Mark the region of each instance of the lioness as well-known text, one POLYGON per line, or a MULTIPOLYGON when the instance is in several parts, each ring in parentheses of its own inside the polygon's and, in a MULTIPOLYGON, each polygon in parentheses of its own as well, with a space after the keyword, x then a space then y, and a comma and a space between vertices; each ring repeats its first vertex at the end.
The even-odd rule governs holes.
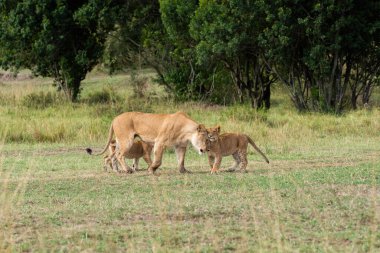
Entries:
MULTIPOLYGON (((151 155, 153 147, 153 145, 145 143, 141 141, 137 141, 135 142, 134 142, 131 148, 128 153, 124 156, 129 159, 134 159, 132 170, 134 171, 138 170, 139 159, 142 157, 148 165, 148 168, 152 162, 151 159, 151 155)), ((104 157, 104 167, 106 172, 108 167, 115 171, 119 171, 118 166, 115 156, 119 151, 117 147, 116 142, 115 140, 112 140, 108 148, 109 150, 109 154, 104 157)))
POLYGON ((220 127, 219 126, 207 129, 208 133, 207 150, 209 160, 209 164, 211 168, 211 173, 217 172, 219 170, 221 162, 223 156, 227 156, 232 155, 235 161, 235 165, 228 170, 233 172, 238 166, 242 172, 246 172, 247 160, 247 151, 248 143, 252 145, 257 152, 261 154, 267 163, 269 163, 268 159, 260 149, 258 148, 250 137, 244 134, 232 133, 226 133, 220 134, 220 127))
MULTIPOLYGON (((201 154, 206 152, 207 131, 204 125, 198 124, 190 118, 183 112, 179 112, 171 114, 156 114, 136 112, 126 112, 116 117, 112 122, 110 127, 108 140, 104 149, 96 155, 103 154, 107 149, 111 141, 114 133, 117 144, 120 150, 116 156, 124 172, 134 172, 127 168, 124 158, 131 148, 137 135, 143 142, 150 143, 154 143, 154 159, 148 170, 150 173, 154 173, 161 164, 163 153, 166 147, 174 146, 178 161, 179 171, 182 173, 189 172, 185 169, 184 160, 187 145, 190 141, 195 149, 201 154)), ((92 150, 89 147, 85 150, 92 155, 92 150)))

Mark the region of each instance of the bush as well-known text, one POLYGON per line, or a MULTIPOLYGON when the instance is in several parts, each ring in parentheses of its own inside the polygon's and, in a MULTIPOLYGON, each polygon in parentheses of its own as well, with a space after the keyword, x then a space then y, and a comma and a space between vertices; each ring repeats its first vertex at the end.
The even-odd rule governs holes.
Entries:
POLYGON ((15 96, 13 95, 7 95, 0 92, 0 105, 11 105, 15 104, 15 96))
POLYGON ((137 75, 133 72, 132 71, 131 78, 132 85, 134 97, 139 98, 143 98, 145 97, 149 86, 148 83, 148 78, 146 77, 142 77, 137 75))
POLYGON ((22 98, 21 103, 23 106, 40 109, 46 108, 61 100, 60 99, 59 96, 55 93, 49 92, 45 93, 41 91, 37 93, 36 92, 29 94, 22 98))
POLYGON ((121 102, 122 101, 122 97, 116 93, 114 89, 110 88, 104 88, 100 91, 97 91, 93 93, 89 94, 88 98, 85 100, 90 104, 108 104, 112 103, 121 102))
POLYGON ((152 101, 148 99, 144 99, 133 97, 131 97, 126 101, 125 106, 125 111, 139 111, 148 113, 149 111, 150 113, 154 112, 152 108, 152 101))

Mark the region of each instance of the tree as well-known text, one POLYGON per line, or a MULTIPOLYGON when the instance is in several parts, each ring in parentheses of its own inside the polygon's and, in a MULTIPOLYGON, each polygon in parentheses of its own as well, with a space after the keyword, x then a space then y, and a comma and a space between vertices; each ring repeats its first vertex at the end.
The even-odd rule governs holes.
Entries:
POLYGON ((370 97, 375 86, 380 85, 380 19, 378 15, 380 8, 380 3, 377 1, 365 1, 358 6, 354 6, 352 12, 354 16, 351 21, 350 29, 354 30, 355 37, 351 41, 352 44, 350 46, 354 48, 351 52, 353 61, 349 84, 350 84, 351 96, 351 106, 353 109, 357 109, 357 103, 360 96, 363 104, 368 104, 370 101, 370 97))
POLYGON ((143 1, 131 0, 126 3, 117 24, 114 43, 109 43, 114 55, 108 59, 111 65, 121 63, 130 64, 142 58, 141 62, 156 69, 162 83, 179 99, 204 99, 223 103, 226 96, 231 99, 231 90, 237 90, 240 102, 248 97, 253 108, 270 107, 270 86, 278 78, 288 88, 291 99, 299 110, 313 110, 340 113, 351 101, 352 107, 356 108, 357 99, 361 96, 364 103, 368 101, 374 86, 379 84, 379 20, 378 15, 380 6, 377 1, 372 0, 363 2, 355 0, 334 1, 326 0, 279 0, 275 1, 207 0, 177 0, 143 1), (218 95, 215 91, 221 91, 218 95))
POLYGON ((209 77, 215 72, 215 68, 214 64, 205 65, 201 66, 196 64, 196 57, 195 48, 196 42, 190 34, 189 27, 192 18, 198 6, 198 0, 193 0, 189 1, 183 0, 169 1, 171 0, 160 0, 160 5, 161 19, 167 36, 166 41, 171 45, 170 60, 170 65, 166 66, 167 70, 165 76, 165 82, 170 83, 175 94, 182 99, 200 99, 208 94, 211 87, 209 77))
POLYGON ((77 100, 80 90, 80 84, 87 74, 98 62, 103 52, 104 42, 108 33, 113 27, 112 16, 112 9, 116 7, 116 1, 108 0, 71 0, 61 1, 39 0, 23 0, 19 1, 2 1, 0 7, 1 16, 0 35, 0 49, 2 53, 0 60, 0 65, 6 69, 12 68, 16 70, 20 68, 30 68, 34 74, 54 78, 54 83, 73 101, 77 100))
POLYGON ((230 92, 226 92, 232 90, 229 86, 230 81, 225 71, 215 64, 201 65, 197 64, 195 48, 196 42, 189 33, 189 27, 191 20, 198 5, 197 1, 187 1, 183 0, 171 1, 143 0, 145 1, 131 0, 120 10, 116 24, 116 30, 112 32, 106 44, 105 65, 109 67, 111 71, 142 66, 154 68, 158 75, 158 80, 177 100, 206 100, 218 103, 228 103, 234 99, 230 92))
POLYGON ((263 13, 258 7, 259 2, 249 1, 230 0, 228 1, 201 1, 190 26, 191 34, 197 43, 196 48, 198 63, 203 64, 213 62, 219 62, 223 63, 224 68, 229 71, 233 82, 239 92, 240 102, 243 102, 244 95, 248 95, 251 102, 252 107, 257 109, 264 107, 269 109, 270 105, 270 86, 276 80, 262 58, 264 52, 258 41, 258 35, 262 32, 263 26, 263 13))
POLYGON ((110 73, 122 70, 129 67, 135 67, 138 65, 142 65, 147 64, 145 60, 146 53, 144 50, 144 38, 146 31, 153 31, 162 32, 161 26, 158 0, 145 0, 141 1, 137 0, 131 0, 122 5, 115 16, 115 30, 110 33, 106 43, 106 48, 103 60, 104 65, 109 68, 110 73))
POLYGON ((112 73, 130 68, 134 69, 143 67, 151 67, 155 69, 159 77, 159 82, 165 86, 171 92, 173 87, 165 80, 166 72, 171 61, 169 55, 174 48, 170 43, 160 17, 159 4, 158 0, 131 0, 122 6, 117 13, 115 20, 115 30, 111 32, 106 42, 105 53, 103 59, 103 63, 109 70, 112 73))
POLYGON ((325 0, 315 1, 280 0, 278 1, 267 1, 262 6, 266 14, 267 27, 260 36, 261 43, 266 49, 266 54, 268 58, 268 63, 272 69, 289 89, 294 104, 300 110, 320 110, 340 113, 347 103, 347 91, 351 83, 353 98, 351 99, 357 101, 355 97, 357 84, 353 84, 353 76, 357 78, 357 83, 368 84, 374 82, 378 72, 379 56, 374 56, 373 51, 379 49, 379 20, 378 16, 380 5, 375 1, 363 1, 347 0, 338 2, 325 0), (378 66, 373 69, 368 69, 368 66, 378 66), (363 71, 368 74, 358 74, 363 71))

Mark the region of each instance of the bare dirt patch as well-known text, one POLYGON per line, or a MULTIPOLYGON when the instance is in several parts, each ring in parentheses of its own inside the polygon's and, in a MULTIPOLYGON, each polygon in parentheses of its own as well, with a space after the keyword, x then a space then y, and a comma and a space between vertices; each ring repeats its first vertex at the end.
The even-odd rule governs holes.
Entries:
POLYGON ((71 147, 69 148, 62 148, 45 150, 43 149, 20 151, 16 150, 8 151, 2 151, 1 154, 7 156, 17 156, 24 155, 43 156, 51 156, 64 154, 81 153, 86 154, 86 152, 85 147, 71 147))

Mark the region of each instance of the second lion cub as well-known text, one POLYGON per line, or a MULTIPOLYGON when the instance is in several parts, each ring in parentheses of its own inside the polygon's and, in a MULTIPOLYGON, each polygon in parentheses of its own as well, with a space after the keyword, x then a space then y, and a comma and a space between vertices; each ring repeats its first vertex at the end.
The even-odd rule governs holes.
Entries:
MULTIPOLYGON (((133 172, 137 170, 138 170, 139 158, 143 158, 148 165, 149 167, 152 162, 151 157, 153 146, 153 145, 140 141, 135 141, 127 154, 125 154, 125 157, 129 159, 134 159, 132 170, 127 166, 128 170, 128 172, 133 172)), ((116 158, 117 154, 119 150, 114 139, 110 142, 109 149, 109 154, 105 156, 104 157, 104 167, 106 171, 109 166, 112 170, 116 171, 119 171, 118 166, 118 162, 116 158)))
POLYGON ((235 161, 235 165, 228 170, 233 172, 238 166, 242 172, 246 172, 247 162, 247 153, 248 143, 252 145, 257 152, 262 155, 266 162, 269 163, 268 159, 262 151, 258 148, 250 137, 244 134, 232 133, 226 133, 220 134, 220 127, 219 126, 207 129, 208 133, 207 153, 208 153, 209 162, 211 169, 211 173, 217 172, 219 170, 222 158, 222 157, 232 155, 235 161))

